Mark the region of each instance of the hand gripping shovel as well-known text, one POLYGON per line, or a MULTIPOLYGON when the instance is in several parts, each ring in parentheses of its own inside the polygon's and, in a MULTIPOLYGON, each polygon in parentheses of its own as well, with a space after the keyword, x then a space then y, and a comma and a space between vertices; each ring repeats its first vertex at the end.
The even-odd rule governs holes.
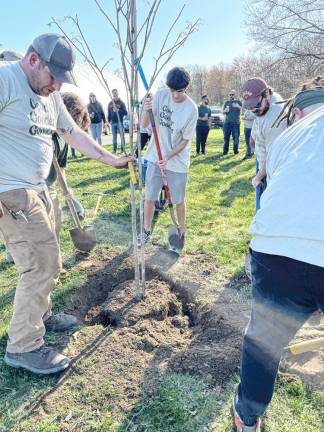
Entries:
MULTIPOLYGON (((184 247, 185 233, 181 228, 177 222, 175 215, 173 206, 171 193, 169 188, 165 171, 161 169, 162 180, 165 189, 165 193, 172 221, 174 225, 169 226, 168 236, 169 248, 170 251, 180 255, 184 247)), ((159 161, 163 159, 154 117, 152 110, 148 110, 156 148, 159 161)), ((148 91, 149 87, 142 68, 140 63, 138 60, 137 65, 139 73, 146 91, 148 91)))
POLYGON ((96 237, 94 229, 92 226, 86 226, 82 228, 79 217, 75 208, 71 197, 70 196, 66 182, 62 174, 55 155, 53 155, 53 164, 56 171, 59 182, 71 213, 74 223, 77 227, 70 229, 70 235, 73 243, 76 249, 82 252, 89 252, 95 247, 96 243, 96 237))

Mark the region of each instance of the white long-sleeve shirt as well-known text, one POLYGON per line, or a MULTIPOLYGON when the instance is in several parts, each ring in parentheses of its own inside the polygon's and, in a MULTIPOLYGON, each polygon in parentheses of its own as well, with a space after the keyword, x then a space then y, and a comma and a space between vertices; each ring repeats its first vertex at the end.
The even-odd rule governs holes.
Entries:
POLYGON ((252 134, 253 138, 255 142, 255 149, 256 157, 259 163, 259 169, 265 168, 266 164, 267 155, 269 152, 272 143, 281 133, 286 127, 286 123, 282 122, 278 127, 271 128, 272 125, 278 116, 282 109, 282 104, 277 104, 275 103, 283 99, 281 97, 278 93, 274 93, 271 98, 270 105, 269 109, 265 115, 258 117, 256 117, 253 123, 252 134))
POLYGON ((250 227, 250 232, 253 236, 251 243, 251 248, 256 251, 264 253, 284 256, 319 266, 324 267, 324 110, 324 105, 310 113, 284 131, 272 144, 267 161, 268 185, 261 197, 261 207, 256 214, 250 227))

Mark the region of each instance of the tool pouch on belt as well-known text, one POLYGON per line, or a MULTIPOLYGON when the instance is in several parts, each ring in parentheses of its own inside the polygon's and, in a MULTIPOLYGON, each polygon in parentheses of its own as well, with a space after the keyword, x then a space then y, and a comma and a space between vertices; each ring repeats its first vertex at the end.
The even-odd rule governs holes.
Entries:
POLYGON ((3 208, 1 201, 0 202, 0 218, 3 217, 4 213, 3 208))

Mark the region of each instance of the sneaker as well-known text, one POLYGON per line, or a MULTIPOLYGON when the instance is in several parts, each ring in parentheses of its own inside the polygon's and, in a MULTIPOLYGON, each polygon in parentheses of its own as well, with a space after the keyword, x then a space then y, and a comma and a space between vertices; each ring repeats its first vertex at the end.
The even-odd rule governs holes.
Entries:
POLYGON ((206 159, 206 154, 204 154, 202 155, 203 159, 206 159))
POLYGON ((62 332, 70 329, 77 325, 77 319, 75 316, 63 313, 57 313, 59 314, 51 315, 44 323, 46 330, 47 331, 58 332, 62 332))
POLYGON ((23 368, 30 371, 34 373, 46 375, 60 372, 66 369, 70 365, 70 360, 65 356, 61 354, 50 348, 43 345, 43 346, 36 350, 30 352, 22 353, 12 353, 6 352, 4 359, 5 363, 9 366, 15 368, 23 368))
POLYGON ((233 407, 234 421, 236 428, 236 432, 261 432, 261 420, 259 417, 256 422, 253 426, 249 426, 245 425, 243 421, 241 419, 236 411, 235 407, 235 403, 233 401, 233 407))
MULTIPOLYGON (((143 242, 144 244, 148 243, 149 240, 151 235, 151 231, 147 230, 144 229, 143 232, 143 242)), ((142 246, 141 245, 141 236, 139 233, 138 240, 138 247, 142 246)))
POLYGON ((14 260, 12 256, 9 251, 7 251, 6 260, 7 263, 10 264, 14 264, 14 260))
POLYGON ((228 154, 224 154, 219 158, 222 160, 228 157, 228 154))
POLYGON ((251 155, 246 155, 242 158, 242 162, 243 161, 247 159, 250 159, 252 157, 252 153, 251 155))

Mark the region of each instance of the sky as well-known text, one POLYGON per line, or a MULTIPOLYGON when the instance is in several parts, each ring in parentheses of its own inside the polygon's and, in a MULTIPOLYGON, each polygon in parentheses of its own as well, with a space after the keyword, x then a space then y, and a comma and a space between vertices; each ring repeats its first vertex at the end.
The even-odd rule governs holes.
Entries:
MULTIPOLYGON (((188 22, 201 18, 201 24, 198 31, 189 38, 184 47, 178 50, 175 56, 163 72, 176 65, 200 64, 209 67, 220 62, 230 63, 235 56, 247 54, 249 45, 243 28, 244 12, 244 0, 163 0, 161 5, 147 50, 141 64, 149 77, 154 64, 153 58, 157 55, 165 34, 184 3, 186 6, 173 34, 182 31, 188 22)), ((0 49, 15 49, 23 54, 35 37, 45 32, 60 32, 56 26, 48 26, 52 16, 56 19, 62 19, 66 16, 77 14, 86 37, 99 64, 103 65, 108 58, 113 58, 108 66, 112 71, 121 67, 115 37, 106 20, 100 13, 93 0, 33 0, 16 2, 11 6, 9 0, 0 0, 1 19, 0 34, 0 49)), ((149 0, 137 0, 139 24, 145 14, 149 0)), ((113 13, 114 0, 102 0, 101 3, 109 15, 113 13)), ((70 35, 76 32, 69 24, 65 23, 64 27, 70 35)), ((79 56, 78 61, 83 62, 79 56)))

